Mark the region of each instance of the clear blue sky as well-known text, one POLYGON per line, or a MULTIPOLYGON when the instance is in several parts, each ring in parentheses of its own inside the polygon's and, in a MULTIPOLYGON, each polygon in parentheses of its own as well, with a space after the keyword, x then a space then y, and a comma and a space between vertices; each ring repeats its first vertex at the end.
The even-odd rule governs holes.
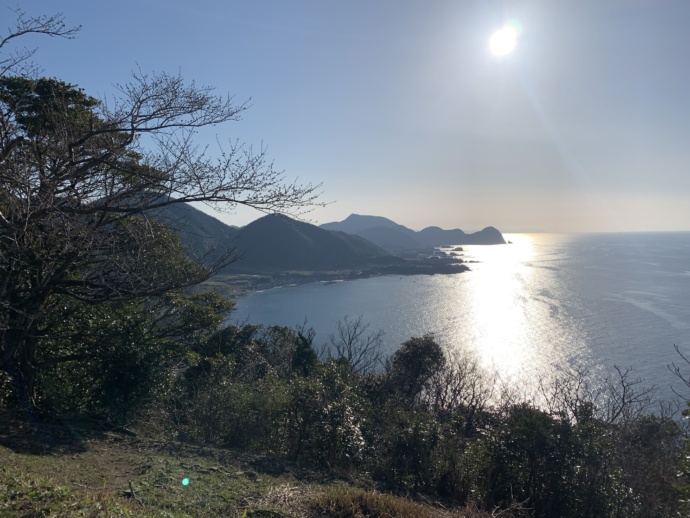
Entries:
MULTIPOLYGON (((35 60, 49 75, 80 85, 95 97, 109 96, 115 83, 126 82, 131 70, 181 72, 182 76, 252 103, 243 120, 199 135, 200 142, 233 139, 267 147, 275 165, 293 179, 323 184, 323 201, 333 203, 306 216, 316 223, 341 220, 351 213, 382 215, 415 229, 430 225, 471 230, 493 225, 504 231, 579 231, 690 230, 690 0, 347 0, 124 0, 106 2, 90 0, 1 0, 0 30, 14 22, 8 7, 20 6, 29 14, 63 13, 67 23, 84 27, 75 41, 31 37, 22 43, 40 48, 35 60), (499 60, 488 51, 488 37, 508 19, 518 19, 523 28, 516 52, 499 60)), ((224 221, 243 225, 261 214, 239 211, 224 221)))

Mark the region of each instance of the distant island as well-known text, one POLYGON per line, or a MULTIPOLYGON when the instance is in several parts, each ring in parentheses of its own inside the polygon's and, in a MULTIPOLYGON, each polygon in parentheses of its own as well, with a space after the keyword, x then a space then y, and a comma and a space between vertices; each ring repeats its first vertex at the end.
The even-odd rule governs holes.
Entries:
POLYGON ((193 256, 209 264, 225 259, 231 252, 233 260, 224 266, 206 285, 231 296, 247 291, 271 287, 319 281, 347 280, 384 275, 449 274, 470 270, 461 257, 459 245, 472 244, 506 244, 498 229, 488 227, 478 233, 468 234, 459 229, 445 230, 438 227, 429 227, 417 232, 383 217, 352 215, 343 221, 317 226, 282 215, 267 215, 243 227, 229 226, 189 205, 172 205, 154 216, 165 223, 177 234, 193 256))

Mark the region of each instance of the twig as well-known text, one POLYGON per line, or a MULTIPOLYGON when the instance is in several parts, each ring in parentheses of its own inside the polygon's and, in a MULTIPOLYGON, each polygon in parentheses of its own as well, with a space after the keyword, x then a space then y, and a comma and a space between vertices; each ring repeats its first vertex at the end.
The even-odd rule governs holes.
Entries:
POLYGON ((136 495, 133 485, 131 481, 128 481, 130 491, 132 498, 136 500, 142 507, 145 507, 141 499, 136 495))

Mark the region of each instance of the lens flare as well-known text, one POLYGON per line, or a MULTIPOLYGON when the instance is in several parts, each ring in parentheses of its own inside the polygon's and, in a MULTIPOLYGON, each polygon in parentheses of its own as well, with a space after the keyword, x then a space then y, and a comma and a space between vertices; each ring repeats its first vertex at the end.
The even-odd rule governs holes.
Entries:
POLYGON ((189 484, 190 480, 188 478, 184 478, 182 481, 182 484, 183 486, 187 486, 189 484))

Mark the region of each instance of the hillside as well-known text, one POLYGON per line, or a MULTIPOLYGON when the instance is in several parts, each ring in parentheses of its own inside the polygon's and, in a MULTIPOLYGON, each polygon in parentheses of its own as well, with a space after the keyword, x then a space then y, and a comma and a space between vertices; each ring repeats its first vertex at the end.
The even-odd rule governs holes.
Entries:
POLYGON ((182 244, 186 246, 192 256, 204 262, 212 262, 216 259, 225 255, 234 249, 234 242, 239 232, 239 228, 227 225, 219 220, 188 204, 183 203, 173 205, 151 212, 150 215, 166 224, 173 232, 179 236, 182 244))
POLYGON ((306 466, 285 458, 205 445, 195 445, 174 440, 149 427, 140 433, 130 431, 123 433, 77 422, 50 427, 44 424, 43 438, 37 439, 25 425, 1 415, 0 429, 0 517, 61 516, 168 518, 211 517, 263 517, 305 518, 338 511, 340 516, 353 516, 365 500, 368 512, 399 518, 463 517, 482 518, 492 516, 461 507, 449 509, 375 490, 365 476, 351 477, 316 466, 306 466), (50 448, 44 443, 50 437, 50 448))
POLYGON ((153 212, 152 216, 165 223, 175 232, 194 257, 210 262, 232 251, 237 259, 223 269, 223 273, 268 273, 280 270, 331 270, 356 268, 372 262, 399 262, 395 257, 362 237, 341 232, 327 230, 280 215, 265 216, 243 227, 235 227, 227 225, 188 204, 178 204, 153 212))
POLYGON ((321 228, 331 230, 338 230, 363 237, 389 251, 400 251, 448 245, 458 245, 477 244, 486 245, 507 243, 500 232, 495 227, 487 227, 478 232, 469 234, 459 229, 446 230, 434 226, 426 228, 420 231, 415 231, 383 217, 352 214, 343 221, 323 224, 321 228))
POLYGON ((352 214, 344 220, 340 222, 333 222, 320 225, 323 229, 342 231, 353 234, 372 228, 384 228, 393 229, 403 233, 414 234, 414 231, 387 218, 379 216, 372 216, 366 215, 352 214))
POLYGON ((232 259, 212 281, 219 285, 214 290, 233 284, 247 289, 287 283, 298 283, 335 278, 355 278, 391 274, 402 275, 415 274, 455 273, 467 270, 459 259, 451 257, 430 261, 425 254, 414 258, 404 258, 394 255, 391 251, 418 250, 447 243, 441 241, 450 235, 445 230, 416 232, 383 217, 352 216, 347 223, 356 223, 361 230, 357 233, 329 229, 328 225, 320 227, 281 215, 267 215, 241 228, 229 226, 189 205, 179 204, 155 212, 153 216, 164 222, 177 234, 192 256, 208 264, 215 264, 226 261, 230 253, 232 259))
POLYGON ((328 230, 303 222, 297 221, 281 215, 269 215, 255 221, 240 229, 235 243, 241 255, 240 259, 227 267, 224 272, 266 272, 282 270, 333 270, 357 268, 373 262, 400 262, 397 258, 362 237, 341 232, 328 230))

